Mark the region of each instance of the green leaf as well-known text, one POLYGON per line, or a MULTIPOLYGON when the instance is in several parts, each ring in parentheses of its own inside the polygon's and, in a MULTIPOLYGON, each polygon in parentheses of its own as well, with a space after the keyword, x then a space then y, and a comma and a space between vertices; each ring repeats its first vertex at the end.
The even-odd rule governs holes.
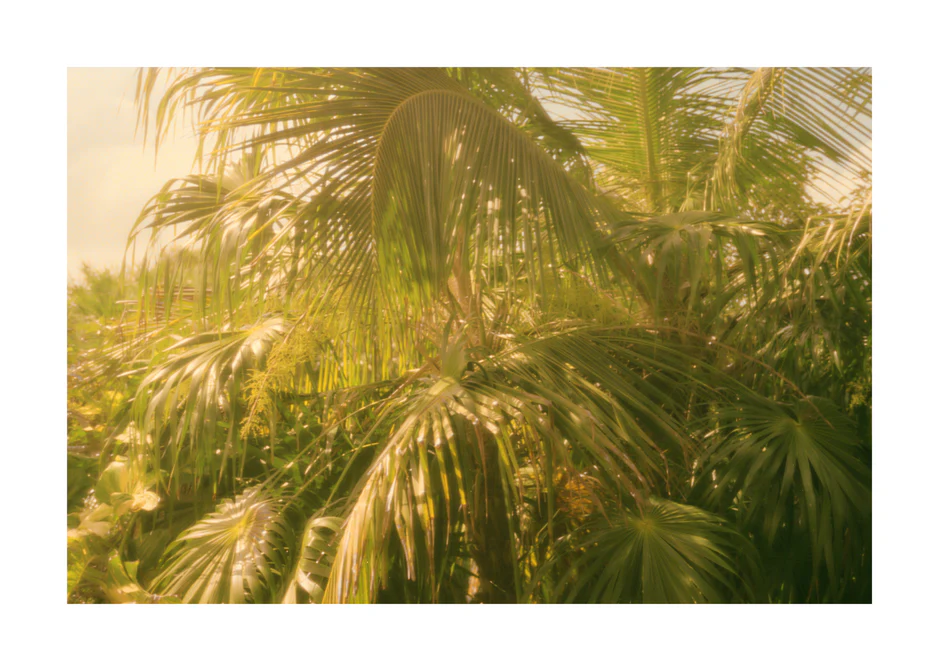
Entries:
POLYGON ((560 580, 559 589, 568 602, 579 601, 613 603, 683 603, 722 602, 743 598, 747 593, 738 576, 737 556, 749 552, 747 541, 722 519, 701 509, 665 500, 652 499, 638 508, 609 513, 609 520, 599 517, 577 530, 567 544, 568 552, 573 553, 571 567, 560 580))
POLYGON ((280 571, 286 561, 282 544, 284 530, 279 521, 279 506, 276 500, 259 488, 253 488, 219 505, 216 511, 192 526, 169 546, 161 574, 153 581, 160 593, 173 594, 185 603, 240 603, 248 599, 258 602, 270 601, 276 592, 279 579, 274 570, 280 571))

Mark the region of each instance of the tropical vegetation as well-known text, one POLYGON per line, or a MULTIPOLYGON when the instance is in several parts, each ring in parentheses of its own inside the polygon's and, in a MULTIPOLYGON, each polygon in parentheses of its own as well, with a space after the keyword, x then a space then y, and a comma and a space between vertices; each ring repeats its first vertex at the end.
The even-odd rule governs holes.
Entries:
POLYGON ((190 123, 201 143, 194 174, 172 180, 145 205, 130 231, 124 272, 93 271, 69 288, 68 599, 73 602, 324 603, 346 602, 533 603, 869 602, 871 598, 871 72, 865 69, 727 68, 602 69, 510 68, 354 69, 204 68, 138 72, 139 125, 159 149, 178 123, 190 123))

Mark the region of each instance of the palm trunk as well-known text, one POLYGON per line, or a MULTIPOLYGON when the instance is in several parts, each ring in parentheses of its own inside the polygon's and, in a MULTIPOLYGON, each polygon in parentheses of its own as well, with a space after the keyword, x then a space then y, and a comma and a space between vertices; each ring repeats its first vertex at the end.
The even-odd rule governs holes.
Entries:
MULTIPOLYGON (((479 589, 475 597, 482 603, 516 603, 514 558, 512 554, 511 531, 509 520, 510 512, 506 504, 499 461, 498 447, 492 438, 476 427, 479 448, 480 467, 477 473, 474 501, 469 511, 471 528, 469 532, 472 557, 476 564, 479 578, 479 589)), ((465 252, 465 235, 461 224, 458 230, 457 242, 450 287, 466 320, 466 334, 471 345, 477 347, 483 344, 481 322, 465 252)))
POLYGON ((483 441, 482 455, 484 460, 477 479, 476 500, 472 511, 471 550, 478 571, 479 581, 478 601, 484 603, 516 603, 514 558, 512 554, 511 531, 509 524, 509 513, 501 484, 501 474, 498 462, 498 448, 490 438, 483 441))

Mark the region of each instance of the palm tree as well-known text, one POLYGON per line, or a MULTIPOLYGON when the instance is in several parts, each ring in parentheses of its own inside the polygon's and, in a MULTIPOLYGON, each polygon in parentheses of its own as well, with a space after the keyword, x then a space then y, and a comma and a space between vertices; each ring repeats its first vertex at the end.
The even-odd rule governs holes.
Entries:
POLYGON ((170 182, 144 208, 128 244, 144 248, 132 340, 119 353, 136 391, 109 450, 124 479, 94 488, 98 501, 75 515, 75 567, 100 555, 98 582, 138 600, 325 602, 535 602, 870 601, 871 320, 870 71, 849 69, 217 69, 170 71, 167 91, 153 105, 159 72, 140 71, 137 95, 142 126, 155 121, 157 146, 176 120, 188 114, 202 143, 201 173, 170 182), (81 546, 95 536, 106 548, 81 546))

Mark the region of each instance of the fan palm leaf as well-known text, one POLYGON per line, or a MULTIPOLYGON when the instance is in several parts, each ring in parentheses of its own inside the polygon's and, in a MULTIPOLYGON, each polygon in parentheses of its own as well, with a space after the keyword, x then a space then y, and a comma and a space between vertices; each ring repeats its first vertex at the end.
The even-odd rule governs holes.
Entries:
POLYGON ((283 579, 283 566, 289 565, 283 548, 289 545, 290 531, 279 522, 279 506, 276 500, 259 488, 252 488, 217 506, 217 510, 188 529, 168 548, 163 570, 153 583, 160 592, 178 596, 184 603, 240 603, 249 598, 255 602, 271 601, 283 579))
POLYGON ((788 408, 782 404, 723 409, 717 416, 726 429, 719 431, 700 471, 700 486, 708 491, 707 500, 726 509, 734 504, 741 523, 747 528, 759 530, 770 547, 780 533, 791 543, 800 536, 807 538, 811 549, 815 575, 824 567, 836 586, 851 555, 862 553, 871 508, 870 469, 862 460, 854 426, 828 401, 817 397, 796 402, 788 408))
POLYGON ((718 517, 695 507, 665 500, 651 499, 641 508, 591 520, 568 540, 570 551, 576 553, 570 568, 559 580, 558 589, 567 602, 580 601, 611 603, 684 603, 721 602, 745 596, 738 574, 738 555, 747 555, 747 540, 718 517))

